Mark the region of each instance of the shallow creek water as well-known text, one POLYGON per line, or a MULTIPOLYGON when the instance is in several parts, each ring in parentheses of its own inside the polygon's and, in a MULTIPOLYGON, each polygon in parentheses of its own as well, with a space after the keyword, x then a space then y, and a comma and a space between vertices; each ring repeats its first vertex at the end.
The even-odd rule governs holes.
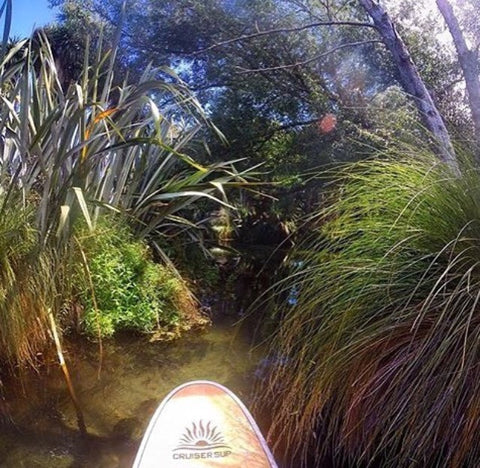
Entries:
POLYGON ((84 412, 89 435, 84 439, 79 435, 74 410, 58 365, 40 373, 31 373, 23 378, 21 383, 5 383, 5 400, 0 407, 0 467, 42 467, 75 468, 86 467, 93 468, 130 467, 142 436, 151 416, 163 397, 176 386, 190 380, 203 379, 214 380, 227 386, 248 404, 250 391, 254 382, 255 368, 261 358, 261 351, 252 351, 248 332, 231 323, 223 322, 204 331, 190 332, 174 343, 149 343, 148 339, 140 337, 125 337, 103 342, 103 355, 100 373, 98 344, 68 343, 66 355, 78 397, 84 412))

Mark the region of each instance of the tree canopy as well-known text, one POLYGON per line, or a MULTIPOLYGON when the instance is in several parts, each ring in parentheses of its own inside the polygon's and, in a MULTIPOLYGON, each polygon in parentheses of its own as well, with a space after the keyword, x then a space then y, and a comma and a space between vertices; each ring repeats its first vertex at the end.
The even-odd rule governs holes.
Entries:
MULTIPOLYGON (((350 1, 278 0, 177 0, 130 0, 125 3, 126 14, 122 22, 120 68, 133 81, 150 65, 170 67, 196 94, 229 142, 228 146, 207 135, 212 151, 220 158, 245 157, 251 162, 280 161, 292 169, 298 163, 297 173, 319 165, 361 157, 358 144, 385 146, 392 135, 423 132, 422 124, 448 147, 450 134, 465 139, 473 138, 475 119, 467 100, 460 57, 455 51, 439 11, 432 2, 410 0, 377 2, 369 0, 350 1), (389 15, 394 33, 405 46, 396 63, 395 53, 374 17, 374 9, 389 15), (380 120, 376 117, 389 111, 406 118, 401 127, 393 128, 389 123, 393 117, 380 120), (335 116, 335 124, 328 133, 319 128, 322 119, 331 114, 335 116), (405 77, 406 64, 411 61, 418 76, 417 85, 405 77), (391 99, 400 88, 413 98, 410 105, 408 99, 391 99), (316 152, 316 158, 297 156, 316 152), (405 53, 412 57, 405 61, 405 53)), ((60 39, 69 34, 71 40, 89 30, 93 39, 101 33, 104 44, 109 44, 120 21, 123 0, 51 0, 51 4, 60 7, 59 23, 51 29, 60 39)), ((463 0, 462 9, 454 12, 471 47, 473 63, 478 63, 473 53, 480 33, 473 19, 480 9, 472 0, 463 0)))

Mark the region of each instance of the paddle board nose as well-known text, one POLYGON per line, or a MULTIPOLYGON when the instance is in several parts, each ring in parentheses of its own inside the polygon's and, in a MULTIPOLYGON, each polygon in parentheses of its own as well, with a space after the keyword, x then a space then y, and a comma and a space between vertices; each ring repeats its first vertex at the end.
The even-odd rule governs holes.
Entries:
POLYGON ((152 418, 142 441, 132 468, 204 468, 208 467, 223 468, 278 468, 263 436, 249 411, 236 395, 222 385, 207 381, 194 381, 182 385, 173 390, 161 403, 152 418))

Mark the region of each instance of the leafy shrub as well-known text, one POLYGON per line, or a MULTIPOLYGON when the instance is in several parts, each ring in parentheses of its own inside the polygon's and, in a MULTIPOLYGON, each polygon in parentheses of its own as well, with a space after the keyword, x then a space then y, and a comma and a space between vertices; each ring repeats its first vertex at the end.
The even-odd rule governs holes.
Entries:
POLYGON ((311 447, 319 459, 328 455, 340 465, 347 459, 352 466, 377 464, 382 467, 421 466, 477 466, 480 458, 480 421, 478 414, 480 395, 480 177, 478 170, 465 166, 461 177, 453 176, 445 166, 436 164, 434 158, 417 151, 414 157, 401 160, 377 160, 349 166, 340 176, 327 208, 317 213, 315 226, 296 254, 304 263, 278 288, 285 291, 295 283, 298 289, 297 304, 281 306, 282 322, 272 345, 272 357, 289 364, 273 366, 268 394, 275 416, 272 431, 286 441, 291 454, 306 454, 311 447))
POLYGON ((84 308, 83 323, 85 332, 89 335, 112 336, 114 332, 124 329, 151 332, 156 328, 175 325, 181 318, 186 309, 195 307, 186 286, 169 267, 153 262, 149 249, 145 243, 134 239, 128 227, 110 218, 102 218, 92 233, 84 228, 79 230, 79 243, 87 261, 78 261, 76 275, 79 292, 79 300, 84 308))

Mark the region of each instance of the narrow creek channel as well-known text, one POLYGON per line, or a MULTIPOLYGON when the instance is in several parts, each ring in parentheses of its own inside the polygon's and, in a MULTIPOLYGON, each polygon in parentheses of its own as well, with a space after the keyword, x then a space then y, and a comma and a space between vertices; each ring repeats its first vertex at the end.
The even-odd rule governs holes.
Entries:
POLYGON ((259 350, 252 350, 248 330, 234 324, 232 320, 223 320, 207 330, 191 332, 173 343, 151 343, 144 337, 121 337, 103 343, 103 356, 100 374, 98 344, 69 342, 67 357, 77 393, 85 415, 89 435, 83 439, 78 432, 74 411, 59 368, 53 366, 43 373, 31 372, 20 381, 5 382, 4 394, 5 398, 0 407, 0 467, 109 468, 131 466, 142 435, 154 410, 165 395, 176 386, 189 380, 204 379, 217 381, 229 387, 248 404, 256 367, 262 356, 259 350))

